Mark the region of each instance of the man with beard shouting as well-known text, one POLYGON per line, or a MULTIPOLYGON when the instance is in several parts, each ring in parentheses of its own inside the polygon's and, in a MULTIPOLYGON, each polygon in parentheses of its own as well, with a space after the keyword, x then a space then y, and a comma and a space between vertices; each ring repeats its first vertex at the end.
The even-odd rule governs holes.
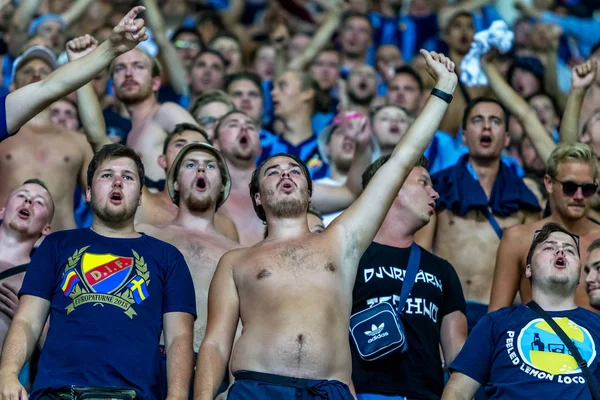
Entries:
MULTIPOLYGON (((348 330, 353 287, 359 260, 377 233, 394 199, 416 160, 421 156, 432 138, 450 101, 457 82, 453 63, 443 55, 422 50, 430 74, 437 83, 423 111, 397 146, 390 159, 374 176, 359 198, 324 231, 316 235, 309 232, 306 219, 312 188, 309 170, 296 156, 277 154, 265 160, 252 176, 250 192, 257 215, 267 223, 269 234, 265 240, 249 248, 235 249, 225 254, 219 262, 209 290, 207 330, 198 357, 194 391, 196 399, 213 399, 224 376, 228 362, 236 382, 229 388, 228 399, 304 398, 354 399, 349 388, 351 380, 351 361, 348 330), (232 345, 240 316, 244 329, 232 353, 232 345)), ((364 146, 370 139, 369 134, 361 134, 357 140, 364 146)))

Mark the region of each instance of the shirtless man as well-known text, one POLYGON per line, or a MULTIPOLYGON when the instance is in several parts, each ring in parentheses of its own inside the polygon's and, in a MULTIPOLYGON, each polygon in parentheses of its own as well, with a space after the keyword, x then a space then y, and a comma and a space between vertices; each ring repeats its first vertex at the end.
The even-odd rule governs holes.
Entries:
POLYGON ((503 108, 495 99, 477 98, 468 105, 463 118, 463 139, 470 152, 460 158, 456 165, 445 169, 433 175, 432 180, 435 189, 440 195, 437 207, 437 223, 429 223, 425 229, 432 233, 434 253, 447 260, 454 266, 461 281, 467 305, 467 317, 470 330, 487 311, 492 283, 496 255, 503 229, 540 219, 540 208, 535 197, 522 181, 501 159, 502 150, 509 142, 507 116, 503 108))
MULTIPOLYGON (((600 237, 600 226, 586 218, 591 199, 597 191, 598 163, 596 154, 590 146, 578 143, 570 144, 563 143, 557 146, 548 159, 544 183, 554 210, 549 217, 529 224, 517 226, 507 230, 499 245, 489 310, 493 311, 506 306, 511 306, 518 290, 523 304, 531 300, 531 286, 527 279, 523 279, 525 273, 527 252, 529 244, 523 238, 532 236, 534 232, 549 222, 559 223, 568 230, 580 236, 581 248, 585 249, 596 239, 600 237)), ((586 292, 585 281, 585 272, 582 268, 580 282, 574 295, 577 306, 593 310, 586 292)), ((581 259, 583 266, 587 260, 583 253, 581 259)))
POLYGON ((21 287, 27 266, 30 260, 30 254, 37 240, 42 236, 48 235, 51 230, 50 222, 54 213, 54 204, 51 196, 44 183, 36 179, 31 179, 26 181, 10 195, 4 207, 0 209, 0 219, 4 220, 0 227, 0 342, 1 347, 19 303, 17 295, 21 287))
POLYGON ((208 291, 209 285, 219 260, 225 252, 241 246, 217 231, 215 224, 216 211, 225 201, 229 193, 231 182, 225 161, 221 154, 209 144, 195 141, 182 148, 173 161, 173 165, 169 172, 167 182, 168 192, 172 200, 179 208, 176 217, 171 223, 164 225, 141 224, 136 226, 138 230, 172 244, 182 252, 190 270, 195 288, 197 317, 194 326, 194 350, 197 351, 204 337, 206 323, 208 291))
POLYGON ((75 90, 91 80, 117 56, 126 52, 147 38, 142 20, 133 20, 144 8, 135 6, 114 29, 111 38, 93 51, 79 59, 79 52, 83 51, 75 45, 76 39, 68 43, 67 50, 71 59, 76 59, 52 73, 51 59, 48 55, 48 51, 39 47, 31 49, 15 64, 14 91, 5 98, 6 122, 0 128, 0 139, 21 129, 19 134, 9 138, 0 144, 0 174, 2 181, 0 188, 0 204, 5 203, 9 195, 24 181, 33 177, 43 180, 47 185, 56 205, 56 210, 52 224, 55 231, 76 227, 73 215, 73 194, 77 181, 85 188, 85 174, 88 163, 92 156, 92 151, 84 136, 74 132, 69 132, 52 125, 49 106, 52 102, 75 90))
MULTIPOLYGON (((232 179, 232 186, 230 198, 223 206, 223 213, 233 220, 239 234, 241 245, 253 245, 262 240, 264 236, 264 222, 257 217, 251 198, 247 196, 248 185, 251 181, 255 166, 255 160, 261 153, 259 134, 259 129, 256 122, 252 118, 240 111, 233 111, 224 115, 215 129, 216 142, 227 162, 232 179)), ((320 211, 329 213, 345 209, 354 201, 361 190, 361 175, 371 160, 371 146, 357 146, 347 180, 339 187, 322 184, 315 184, 312 194, 313 205, 320 211)))
MULTIPOLYGON (((173 202, 167 189, 154 193, 149 192, 146 188, 142 188, 143 192, 144 200, 136 212, 135 221, 136 225, 141 224, 164 225, 171 223, 177 217, 178 211, 177 205, 173 202)), ((205 132, 195 125, 186 123, 176 125, 173 131, 169 132, 164 142, 162 154, 158 158, 157 162, 167 175, 181 149, 192 142, 210 143, 205 132)), ((235 241, 239 240, 236 228, 233 222, 222 213, 216 213, 214 217, 214 221, 217 231, 235 241)))
MULTIPOLYGON (((379 170, 358 200, 324 231, 316 235, 309 232, 306 217, 312 187, 308 169, 296 156, 276 155, 266 160, 253 175, 250 192, 257 214, 268 223, 269 235, 265 240, 252 247, 230 251, 220 259, 209 293, 207 331, 199 352, 194 394, 196 399, 212 399, 222 379, 231 355, 230 368, 236 380, 229 390, 228 399, 304 398, 353 399, 348 386, 351 380, 351 366, 348 332, 351 297, 358 261, 376 234, 412 165, 426 148, 447 108, 447 102, 432 95, 420 116, 397 147, 389 161, 379 170), (239 317, 244 329, 232 355, 232 345, 239 317)), ((422 51, 428 62, 428 69, 436 81, 436 88, 446 94, 453 93, 457 82, 453 63, 442 55, 422 51)), ((366 144, 371 139, 364 132, 358 137, 359 143, 366 144)))
POLYGON ((139 49, 135 49, 118 57, 111 66, 110 74, 113 81, 113 86, 116 97, 125 105, 131 118, 132 128, 127 137, 127 145, 132 148, 140 155, 146 168, 145 185, 154 192, 164 189, 165 171, 155 162, 161 153, 163 144, 168 132, 172 130, 177 124, 186 122, 196 124, 192 116, 180 106, 170 102, 159 104, 156 95, 161 83, 160 78, 160 66, 157 60, 139 49))

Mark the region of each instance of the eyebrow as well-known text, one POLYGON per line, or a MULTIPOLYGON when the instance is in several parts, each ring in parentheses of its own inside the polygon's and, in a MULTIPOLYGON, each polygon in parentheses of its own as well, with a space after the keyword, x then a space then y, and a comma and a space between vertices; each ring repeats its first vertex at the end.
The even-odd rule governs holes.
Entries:
POLYGON ((600 269, 600 260, 590 264, 586 264, 585 267, 588 268, 600 269))
MULTIPOLYGON (((280 168, 281 166, 280 164, 276 164, 271 166, 267 168, 266 168, 263 174, 264 176, 270 169, 280 168)), ((300 165, 296 163, 292 162, 288 163, 289 166, 294 167, 300 168, 300 165)))
MULTIPOLYGON (((100 169, 100 173, 105 172, 115 172, 115 170, 111 168, 106 168, 101 170, 100 169)), ((122 173, 131 174, 136 174, 132 171, 127 169, 125 169, 121 171, 122 173)))
MULTIPOLYGON (((546 244, 558 244, 558 242, 553 240, 548 240, 542 243, 546 244)), ((562 245, 567 246, 569 246, 574 248, 578 248, 576 246, 570 243, 565 243, 562 245)))

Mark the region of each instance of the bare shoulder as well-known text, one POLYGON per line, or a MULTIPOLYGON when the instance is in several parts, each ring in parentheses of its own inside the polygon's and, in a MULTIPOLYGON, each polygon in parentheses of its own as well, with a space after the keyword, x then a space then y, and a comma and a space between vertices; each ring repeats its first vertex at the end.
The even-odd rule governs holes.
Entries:
POLYGON ((535 231, 541 228, 545 222, 548 222, 547 219, 543 219, 528 223, 515 225, 505 230, 504 233, 503 239, 519 244, 528 244, 532 238, 535 231))
POLYGON ((157 110, 155 114, 155 118, 170 117, 177 115, 186 114, 190 115, 184 108, 177 104, 173 102, 165 102, 160 105, 157 110))

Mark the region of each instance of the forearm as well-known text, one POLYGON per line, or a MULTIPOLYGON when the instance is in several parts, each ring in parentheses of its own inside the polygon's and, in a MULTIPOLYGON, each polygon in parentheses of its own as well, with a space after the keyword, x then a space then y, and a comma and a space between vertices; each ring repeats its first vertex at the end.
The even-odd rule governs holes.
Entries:
POLYGON ((362 175, 371 163, 372 157, 372 145, 366 146, 357 146, 355 152, 352 162, 346 181, 344 185, 353 193, 355 197, 358 197, 362 191, 362 175))
POLYGON ((158 45, 160 53, 164 62, 166 70, 168 74, 170 84, 178 95, 186 96, 189 94, 189 90, 187 78, 188 73, 175 48, 172 43, 163 36, 159 37, 157 36, 155 39, 158 45))
POLYGON ((22 368, 33 352, 39 337, 40 332, 31 327, 27 322, 21 319, 15 318, 12 322, 4 342, 2 350, 2 355, 0 359, 0 374, 13 374, 18 375, 22 368))
MULTIPOLYGON (((448 108, 449 104, 436 96, 430 95, 418 118, 413 123, 407 132, 395 148, 392 154, 392 158, 397 158, 401 163, 407 160, 415 160, 422 155, 434 136, 444 115, 448 108)), ((435 88, 447 93, 453 93, 455 88, 450 82, 446 81, 436 83, 435 88)))
POLYGON ((564 113, 561 121, 560 130, 560 142, 573 143, 578 142, 580 130, 579 125, 581 109, 585 95, 585 90, 576 88, 573 88, 568 97, 564 113))
POLYGON ((15 56, 20 55, 22 45, 25 41, 27 37, 27 30, 39 6, 40 0, 22 0, 14 13, 9 25, 10 27, 11 40, 9 42, 9 51, 15 56))
POLYGON ((95 152, 99 151, 104 145, 112 143, 106 134, 106 126, 101 107, 98 99, 91 83, 88 83, 81 88, 77 90, 77 100, 78 110, 83 129, 91 145, 95 152))
POLYGON ((469 397, 463 393, 461 388, 454 387, 450 382, 445 386, 441 400, 471 400, 473 396, 469 397))
POLYGON ((213 400, 222 381, 225 375, 228 358, 222 354, 215 345, 209 343, 203 342, 199 350, 196 366, 196 372, 194 386, 194 400, 213 400))
POLYGON ((461 12, 471 12, 477 9, 490 4, 490 0, 469 0, 453 6, 447 6, 443 7, 438 14, 438 23, 440 27, 445 27, 449 21, 456 13, 461 12))
POLYGON ((555 49, 547 54, 547 61, 546 66, 544 72, 544 82, 545 88, 547 93, 555 99, 559 110, 558 109, 559 115, 563 113, 566 107, 567 97, 559 87, 558 80, 558 74, 557 70, 558 58, 555 49))
POLYGON ((178 399, 187 400, 191 380, 193 373, 194 362, 193 358, 194 350, 193 352, 192 335, 191 333, 181 334, 173 339, 166 349, 167 357, 167 374, 168 386, 167 399, 178 399))
POLYGON ((231 0, 228 8, 220 11, 219 13, 223 20, 225 26, 230 28, 236 25, 240 20, 244 10, 245 5, 245 1, 241 0, 231 0))
POLYGON ((70 8, 61 15, 67 26, 71 25, 80 18, 91 4, 92 4, 93 0, 77 0, 70 8))
POLYGON ((565 34, 576 38, 580 42, 592 45, 596 43, 600 40, 600 21, 590 18, 584 19, 571 16, 563 16, 550 12, 542 12, 539 16, 543 22, 553 24, 560 26, 565 34))
POLYGON ((338 27, 340 22, 341 14, 340 12, 331 12, 323 24, 317 31, 303 54, 293 60, 289 64, 289 68, 295 70, 303 70, 308 63, 310 63, 320 50, 327 44, 338 27))

